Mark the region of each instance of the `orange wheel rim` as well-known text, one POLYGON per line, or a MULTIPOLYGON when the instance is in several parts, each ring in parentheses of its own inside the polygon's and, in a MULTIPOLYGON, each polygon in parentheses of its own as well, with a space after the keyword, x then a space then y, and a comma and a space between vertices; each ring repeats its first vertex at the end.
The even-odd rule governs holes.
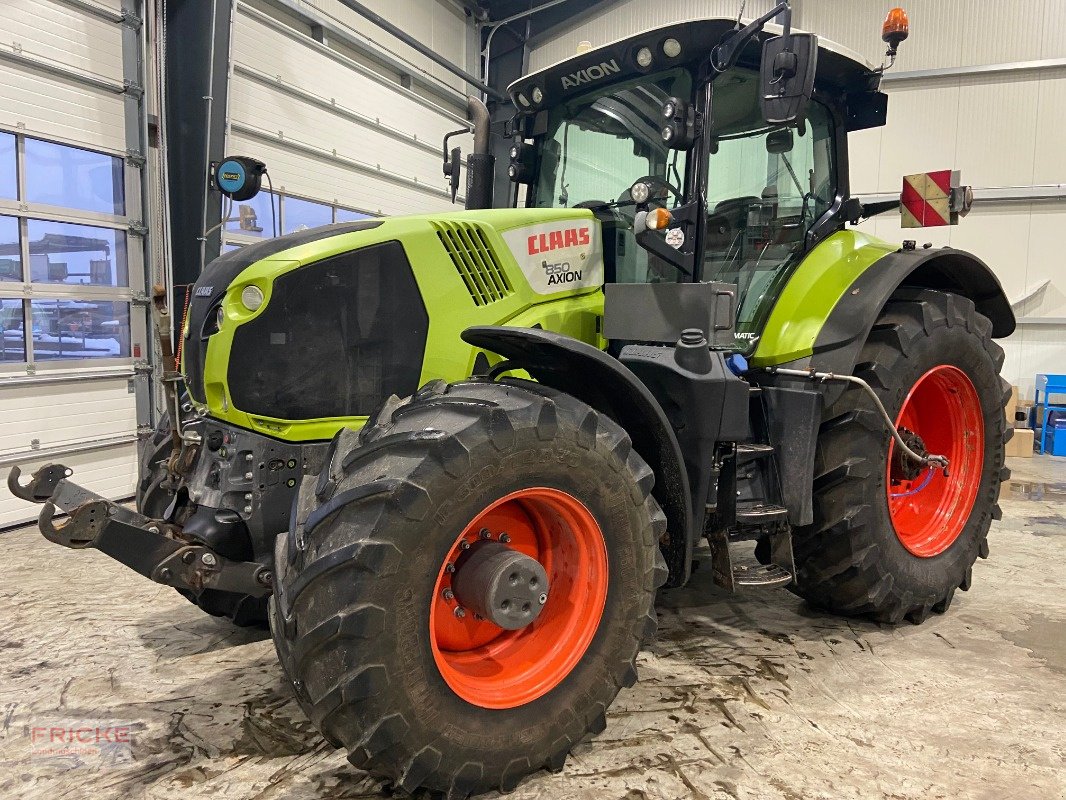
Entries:
POLYGON ((924 469, 913 480, 902 477, 894 456, 895 441, 890 441, 886 479, 888 509, 896 535, 907 550, 918 557, 930 557, 940 554, 953 544, 969 520, 982 478, 984 462, 984 426, 980 402, 976 389, 967 374, 955 366, 941 365, 928 371, 914 384, 903 403, 895 424, 921 437, 927 452, 947 455, 950 463, 947 477, 939 470, 924 469))
POLYGON ((462 699, 480 707, 498 709, 519 707, 544 695, 562 683, 582 659, 599 626, 607 596, 608 566, 606 547, 601 528, 587 507, 568 493, 556 489, 539 487, 524 489, 504 496, 481 511, 455 540, 437 574, 430 610, 430 640, 435 663, 447 685, 462 699), (539 561, 547 574, 550 588, 542 610, 533 622, 517 630, 506 630, 471 613, 456 616, 457 601, 450 591, 453 567, 466 548, 487 536, 539 561))

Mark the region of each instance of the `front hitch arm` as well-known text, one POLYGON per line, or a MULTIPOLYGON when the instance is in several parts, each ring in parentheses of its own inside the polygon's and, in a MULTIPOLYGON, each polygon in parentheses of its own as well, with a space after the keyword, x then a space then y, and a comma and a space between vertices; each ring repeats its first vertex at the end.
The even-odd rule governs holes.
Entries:
POLYGON ((72 470, 61 464, 47 464, 34 472, 28 484, 24 486, 20 483, 21 468, 17 466, 12 466, 7 479, 7 486, 12 495, 28 502, 43 503, 51 497, 60 481, 72 474, 72 470))
POLYGON ((95 548, 155 582, 198 593, 207 588, 261 597, 271 593, 273 579, 269 565, 256 562, 238 562, 225 558, 207 547, 184 538, 179 527, 159 520, 154 520, 108 500, 67 480, 72 471, 62 465, 48 465, 37 470, 27 486, 19 484, 20 469, 15 466, 7 479, 13 494, 25 500, 44 503, 38 521, 41 532, 49 541, 73 549, 95 548), (57 511, 65 512, 68 518, 56 521, 57 511))

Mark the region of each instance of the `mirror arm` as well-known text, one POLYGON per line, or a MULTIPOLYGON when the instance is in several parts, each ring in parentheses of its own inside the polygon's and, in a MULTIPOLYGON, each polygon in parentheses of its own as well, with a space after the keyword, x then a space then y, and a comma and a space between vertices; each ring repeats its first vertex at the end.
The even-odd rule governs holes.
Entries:
POLYGON ((788 0, 779 0, 778 4, 772 9, 753 21, 743 28, 735 31, 726 39, 715 46, 711 53, 710 64, 716 72, 721 73, 726 71, 734 66, 743 48, 774 18, 783 13, 783 35, 787 37, 790 33, 791 23, 791 9, 788 0))

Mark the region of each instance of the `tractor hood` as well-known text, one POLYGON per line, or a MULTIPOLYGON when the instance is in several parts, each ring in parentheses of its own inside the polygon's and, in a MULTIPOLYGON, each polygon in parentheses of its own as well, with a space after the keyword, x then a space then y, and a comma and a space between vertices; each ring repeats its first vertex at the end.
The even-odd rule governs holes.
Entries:
POLYGON ((403 397, 431 378, 461 379, 471 373, 475 352, 461 353, 460 332, 472 324, 507 324, 563 328, 585 340, 595 340, 604 276, 601 223, 586 209, 493 209, 362 221, 321 227, 243 247, 211 262, 191 289, 182 335, 182 367, 191 398, 213 416, 283 438, 314 439, 326 430, 314 421, 364 418, 392 393, 403 397), (532 308, 542 309, 535 318, 527 316, 532 308))

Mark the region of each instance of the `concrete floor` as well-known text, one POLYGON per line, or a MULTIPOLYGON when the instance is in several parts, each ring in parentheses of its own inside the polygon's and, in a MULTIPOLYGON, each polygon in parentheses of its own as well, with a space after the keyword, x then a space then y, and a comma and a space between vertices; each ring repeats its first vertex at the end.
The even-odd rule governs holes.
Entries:
MULTIPOLYGON (((605 733, 579 746, 561 775, 538 774, 526 780, 510 798, 694 798, 1052 798, 1066 795, 1066 459, 1014 459, 1012 484, 1003 493, 1004 518, 990 533, 992 557, 976 565, 972 591, 958 594, 951 611, 922 625, 893 628, 814 614, 785 590, 731 597, 711 586, 709 569, 697 573, 690 587, 661 598, 661 638, 640 660, 641 682, 616 700, 605 733)), ((28 529, 3 536, 0 589, 0 798, 253 798, 257 800, 380 797, 385 787, 360 773, 316 735, 284 686, 269 638, 260 633, 241 631, 205 616, 168 589, 153 585, 99 554, 62 551, 28 529), (92 757, 57 759, 32 751, 33 730, 85 720, 97 726, 129 724, 132 745, 110 765, 92 757)))

